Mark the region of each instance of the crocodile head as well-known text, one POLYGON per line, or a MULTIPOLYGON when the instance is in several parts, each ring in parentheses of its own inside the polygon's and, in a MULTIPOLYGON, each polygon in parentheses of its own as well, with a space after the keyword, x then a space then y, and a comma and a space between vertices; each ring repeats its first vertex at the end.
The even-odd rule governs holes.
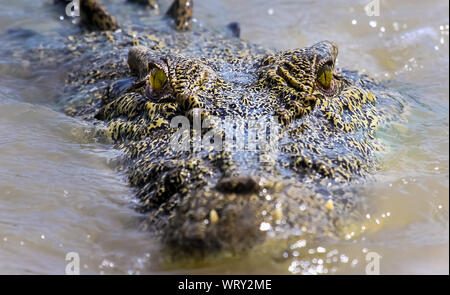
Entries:
POLYGON ((202 51, 195 54, 151 49, 147 46, 135 46, 128 50, 128 73, 111 84, 102 99, 101 107, 95 118, 106 122, 107 127, 104 131, 125 153, 124 167, 140 201, 139 208, 149 216, 146 224, 160 233, 165 245, 191 253, 206 252, 218 250, 242 251, 264 241, 268 235, 301 235, 313 238, 335 237, 340 235, 339 228, 349 220, 357 218, 359 202, 348 183, 361 182, 377 168, 376 153, 382 148, 374 136, 378 124, 386 119, 385 113, 380 107, 386 98, 376 95, 376 86, 369 78, 350 72, 337 70, 335 66, 338 49, 333 42, 324 41, 310 47, 276 53, 262 53, 244 45, 210 44, 202 51))

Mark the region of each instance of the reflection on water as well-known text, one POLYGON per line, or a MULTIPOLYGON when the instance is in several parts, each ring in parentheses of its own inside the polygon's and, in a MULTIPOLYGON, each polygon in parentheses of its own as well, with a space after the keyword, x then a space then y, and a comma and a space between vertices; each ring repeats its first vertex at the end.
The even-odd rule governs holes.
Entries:
MULTIPOLYGON (((89 129, 86 123, 66 116, 52 109, 50 101, 61 90, 56 76, 19 72, 0 55, 0 273, 41 273, 64 274, 66 252, 75 251, 80 254, 82 273, 305 273, 364 273, 366 254, 374 251, 382 256, 381 273, 448 273, 448 180, 449 114, 448 1, 381 1, 380 17, 365 16, 363 7, 369 1, 323 1, 211 0, 196 2, 198 24, 219 28, 233 21, 240 21, 243 38, 272 48, 285 49, 306 46, 323 39, 333 40, 340 46, 339 65, 367 72, 380 79, 389 79, 389 86, 408 98, 405 120, 378 134, 387 142, 388 151, 385 155, 384 168, 377 176, 378 181, 367 188, 373 210, 364 223, 355 227, 346 240, 333 245, 308 245, 303 240, 286 242, 292 251, 274 257, 262 249, 250 253, 245 259, 198 265, 194 268, 161 267, 158 255, 158 247, 147 234, 138 231, 135 223, 139 215, 130 206, 132 193, 123 176, 112 169, 109 162, 119 155, 117 151, 98 143, 84 142, 74 135, 89 129)), ((47 1, 0 1, 0 32, 14 28, 30 28, 47 36, 55 29, 69 28, 73 25, 66 19, 62 21, 47 1)), ((111 5, 110 9, 123 23, 133 8, 111 5)), ((120 0, 103 2, 121 4, 120 0)))

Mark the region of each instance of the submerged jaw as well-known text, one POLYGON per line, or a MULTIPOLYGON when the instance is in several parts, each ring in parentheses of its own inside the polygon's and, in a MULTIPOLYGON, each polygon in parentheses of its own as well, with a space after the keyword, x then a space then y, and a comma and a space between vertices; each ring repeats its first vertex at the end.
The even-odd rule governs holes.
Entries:
POLYGON ((347 221, 339 219, 345 209, 338 203, 335 204, 305 187, 287 180, 273 179, 266 179, 261 182, 261 191, 247 191, 240 193, 220 191, 212 188, 205 187, 189 193, 181 199, 175 211, 163 230, 162 241, 167 247, 167 251, 172 251, 179 256, 202 256, 214 253, 245 253, 264 243, 293 235, 299 236, 311 243, 318 239, 323 240, 336 238, 339 234, 337 229, 347 221))

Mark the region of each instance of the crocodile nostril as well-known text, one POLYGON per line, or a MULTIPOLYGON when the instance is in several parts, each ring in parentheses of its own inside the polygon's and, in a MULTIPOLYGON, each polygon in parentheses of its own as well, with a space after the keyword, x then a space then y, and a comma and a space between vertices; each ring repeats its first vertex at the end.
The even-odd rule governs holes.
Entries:
POLYGON ((256 193, 260 191, 261 187, 258 179, 250 176, 238 176, 234 177, 230 177, 221 179, 217 184, 215 188, 219 191, 225 193, 234 193, 241 194, 256 193))

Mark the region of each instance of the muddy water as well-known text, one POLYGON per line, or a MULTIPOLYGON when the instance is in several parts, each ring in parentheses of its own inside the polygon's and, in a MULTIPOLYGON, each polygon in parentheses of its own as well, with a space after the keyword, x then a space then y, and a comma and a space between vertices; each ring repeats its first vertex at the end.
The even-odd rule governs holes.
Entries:
MULTIPOLYGON (((84 122, 66 116, 55 110, 50 101, 61 91, 58 78, 38 73, 23 73, 10 66, 9 61, 0 56, 0 274, 63 274, 66 266, 65 256, 69 252, 79 252, 82 274, 226 273, 364 273, 366 268, 366 254, 373 252, 381 255, 380 273, 407 274, 449 273, 449 199, 449 156, 449 108, 448 1, 381 1, 380 16, 368 17, 362 8, 370 1, 327 1, 209 0, 196 2, 196 24, 219 28, 234 20, 240 22, 243 39, 279 49, 285 49, 306 46, 323 39, 333 40, 340 46, 339 65, 363 71, 381 79, 389 79, 390 87, 403 94, 408 101, 405 120, 379 132, 387 146, 383 171, 376 175, 377 182, 365 188, 372 209, 365 222, 349 232, 348 239, 335 244, 319 245, 297 244, 299 253, 309 252, 307 260, 294 251, 274 258, 263 253, 251 253, 246 258, 192 266, 161 264, 158 245, 148 235, 137 230, 136 221, 140 216, 130 206, 132 193, 123 175, 112 170, 110 164, 119 154, 108 146, 93 142, 84 142, 76 135, 86 127, 84 122)), ((69 20, 62 20, 45 1, 0 1, 0 32, 14 28, 30 28, 47 36, 54 30, 72 26, 69 20)), ((122 22, 132 7, 113 6, 122 1, 104 1, 122 22)), ((162 2, 162 10, 169 5, 162 2)))

